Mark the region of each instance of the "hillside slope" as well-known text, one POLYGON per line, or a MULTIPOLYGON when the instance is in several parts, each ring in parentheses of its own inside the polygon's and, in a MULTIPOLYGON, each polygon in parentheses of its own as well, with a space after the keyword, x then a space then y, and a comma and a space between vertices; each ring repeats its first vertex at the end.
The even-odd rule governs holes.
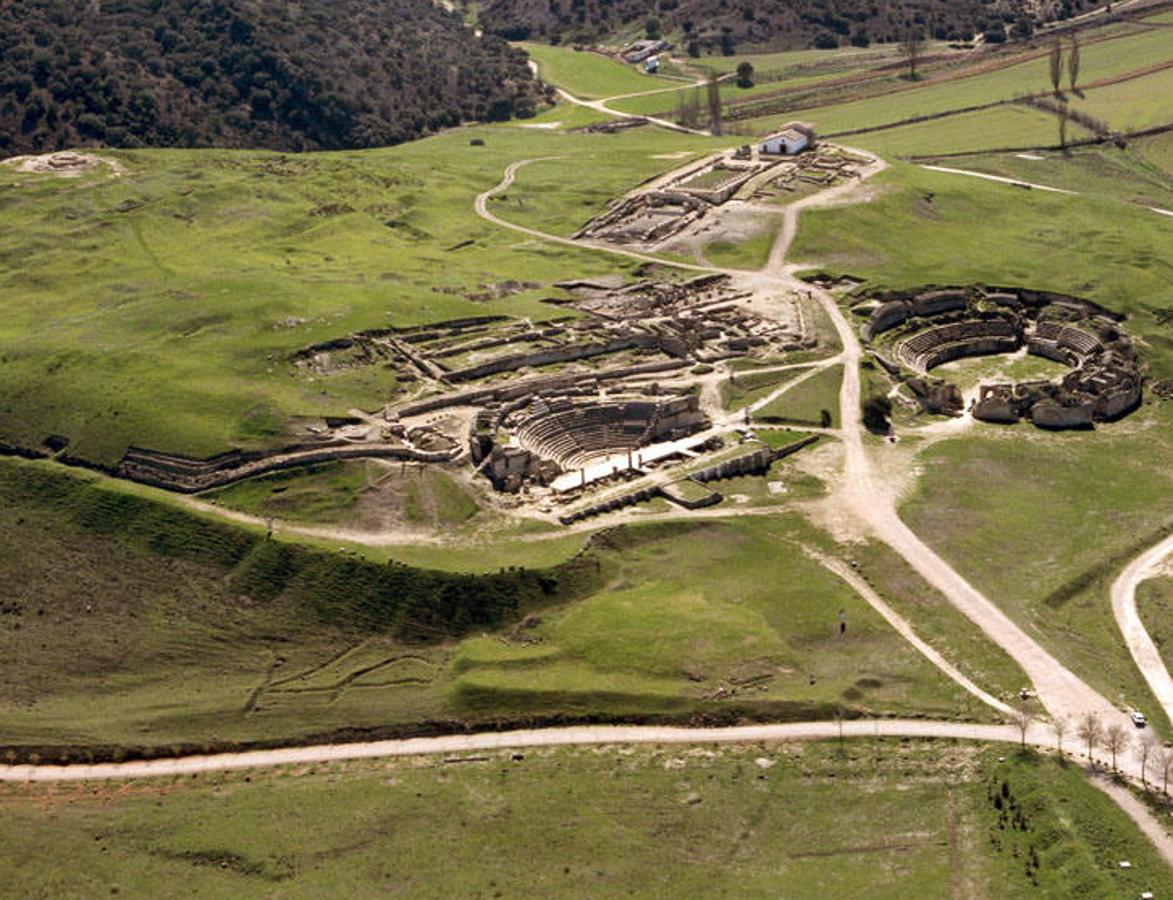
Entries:
POLYGON ((526 67, 525 56, 496 37, 478 38, 459 18, 427 0, 91 0, 24 0, 0 5, 0 154, 36 152, 80 145, 261 147, 286 150, 341 149, 392 144, 468 120, 499 120, 532 112, 541 90, 526 67))
MULTIPOLYGON (((942 40, 970 40, 974 34, 1015 18, 1011 11, 1019 6, 993 0, 917 0, 911 3, 886 0, 767 0, 734 3, 727 0, 663 0, 658 5, 642 0, 491 0, 480 11, 480 20, 487 30, 511 38, 584 43, 621 40, 659 33, 694 52, 734 52, 751 48, 790 49, 813 47, 827 48, 899 41, 911 24, 926 35, 942 40)), ((1062 19, 1092 5, 1091 0, 1063 0, 1052 12, 1062 19)))

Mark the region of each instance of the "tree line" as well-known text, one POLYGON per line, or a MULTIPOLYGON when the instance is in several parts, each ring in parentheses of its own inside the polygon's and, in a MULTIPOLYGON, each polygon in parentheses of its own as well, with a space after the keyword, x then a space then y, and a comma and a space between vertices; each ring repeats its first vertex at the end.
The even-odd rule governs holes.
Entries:
POLYGON ((297 5, 271 0, 23 0, 0 5, 0 153, 37 152, 84 145, 260 147, 285 150, 343 149, 393 144, 467 121, 492 121, 533 114, 546 92, 528 69, 525 54, 495 36, 478 37, 457 15, 428 0, 305 0, 297 5))
POLYGON ((761 48, 777 49, 867 47, 874 43, 898 44, 914 33, 925 40, 968 42, 982 33, 991 44, 1006 40, 1007 36, 1027 37, 1042 18, 1064 20, 1093 5, 1092 0, 1061 0, 1040 4, 1025 0, 787 0, 661 0, 650 7, 645 0, 553 0, 539 5, 519 0, 492 0, 480 9, 480 20, 487 29, 512 39, 537 39, 557 43, 590 44, 613 40, 630 33, 632 24, 643 22, 647 35, 679 42, 681 50, 695 56, 718 53, 729 55, 761 48))

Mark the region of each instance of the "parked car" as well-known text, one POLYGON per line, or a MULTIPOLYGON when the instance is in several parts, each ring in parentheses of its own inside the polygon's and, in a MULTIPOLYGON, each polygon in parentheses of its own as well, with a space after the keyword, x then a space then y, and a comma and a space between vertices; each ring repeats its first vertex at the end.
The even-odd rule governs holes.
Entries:
POLYGON ((1144 714, 1138 711, 1134 711, 1131 715, 1132 723, 1138 728, 1144 728, 1147 724, 1147 720, 1144 714))

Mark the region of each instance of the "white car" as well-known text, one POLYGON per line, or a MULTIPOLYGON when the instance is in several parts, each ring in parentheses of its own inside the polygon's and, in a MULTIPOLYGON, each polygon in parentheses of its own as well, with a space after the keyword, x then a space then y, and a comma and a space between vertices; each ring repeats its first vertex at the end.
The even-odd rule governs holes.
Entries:
POLYGON ((1132 723, 1138 728, 1142 728, 1146 726, 1147 720, 1144 714, 1138 711, 1134 711, 1131 715, 1132 723))

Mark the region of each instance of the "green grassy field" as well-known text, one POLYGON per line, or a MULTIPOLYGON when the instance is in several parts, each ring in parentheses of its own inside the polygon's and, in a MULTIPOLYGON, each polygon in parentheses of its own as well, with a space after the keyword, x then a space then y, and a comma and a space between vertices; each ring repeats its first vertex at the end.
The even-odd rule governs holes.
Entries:
POLYGON ((820 716, 835 705, 861 703, 893 710, 934 708, 939 715, 985 715, 979 706, 946 682, 881 622, 866 603, 786 541, 802 533, 797 523, 784 520, 731 521, 707 526, 644 526, 630 533, 639 540, 612 560, 616 570, 606 589, 529 628, 530 639, 510 644, 493 637, 466 642, 455 654, 455 702, 545 712, 582 713, 601 706, 628 714, 681 711, 695 706, 700 698, 721 698, 776 717, 820 716), (845 608, 850 625, 846 641, 836 635, 835 613, 845 608))
POLYGON ((1134 825, 1071 764, 1006 749, 939 742, 857 740, 809 744, 548 749, 326 764, 111 785, 3 786, 0 877, 13 895, 67 897, 156 894, 164 884, 204 897, 412 896, 417 897, 666 897, 905 897, 1124 898, 1173 889, 1173 876, 1134 825))
MULTIPOLYGON (((964 77, 945 80, 931 78, 918 86, 871 98, 841 102, 800 111, 800 117, 813 123, 824 134, 877 126, 966 107, 1050 90, 1047 57, 1041 56, 1030 61, 964 77)), ((1169 60, 1172 53, 1165 29, 1136 30, 1114 29, 1117 37, 1083 45, 1081 52, 1081 85, 1139 70, 1169 60)), ((796 116, 795 110, 784 114, 764 116, 750 121, 755 131, 765 132, 796 116)), ((1159 103, 1162 98, 1149 94, 1149 101, 1159 103)), ((863 136, 852 139, 859 144, 863 136)), ((947 133, 948 125, 941 125, 947 133)))
POLYGON ((1173 124, 1173 101, 1169 101, 1173 93, 1173 69, 1165 69, 1159 72, 1133 80, 1090 90, 1082 97, 1070 97, 1073 110, 1085 113, 1107 123, 1112 130, 1124 132, 1137 131, 1155 126, 1173 124))
POLYGON ((1173 132, 1167 132, 1163 134, 1136 140, 1132 145, 1141 159, 1167 175, 1173 174, 1173 132))
POLYGON ((557 47, 527 42, 519 45, 537 62, 540 78, 562 88, 572 95, 585 99, 597 99, 673 86, 673 80, 646 74, 640 68, 588 51, 577 51, 569 47, 557 47))
MULTIPOLYGON (((848 138, 848 142, 888 157, 955 153, 959 152, 1058 145, 1058 119, 1049 113, 1023 106, 1003 106, 992 109, 968 113, 942 120, 935 120, 848 138)), ((1068 140, 1075 140, 1088 134, 1074 122, 1069 124, 1068 140)))
POLYGON ((984 154, 950 159, 945 164, 954 167, 1039 183, 1085 194, 1150 207, 1173 207, 1173 183, 1169 180, 1173 170, 1173 157, 1164 161, 1164 169, 1149 156, 1160 158, 1160 136, 1131 142, 1124 151, 1111 146, 1082 148, 1065 155, 1060 153, 1041 154, 1042 158, 1023 158, 1016 154, 984 154))
POLYGON ((733 56, 713 55, 699 57, 695 62, 699 65, 720 73, 733 73, 744 60, 754 65, 755 73, 792 72, 796 70, 854 69, 868 63, 882 62, 896 55, 898 49, 894 46, 877 45, 869 48, 844 47, 832 50, 807 49, 760 53, 740 53, 733 56))
POLYGON ((230 508, 261 516, 271 516, 292 521, 337 522, 351 520, 361 494, 370 487, 380 474, 373 464, 365 462, 352 463, 348 462, 318 465, 299 470, 287 470, 246 480, 227 487, 206 493, 203 498, 230 508))
POLYGON ((774 371, 750 371, 735 373, 732 377, 721 382, 718 387, 722 406, 727 410, 734 410, 750 405, 767 396, 782 385, 810 371, 808 366, 774 371))
POLYGON ((1168 378, 1173 369, 1168 339, 1152 318, 1150 308, 1163 306, 1173 254, 1167 218, 1105 198, 1047 194, 897 163, 874 179, 872 201, 837 210, 805 211, 789 257, 797 262, 864 278, 877 287, 980 283, 1046 287, 1084 297, 1131 316, 1126 327, 1153 344, 1149 359, 1154 377, 1168 378), (899 233, 902 239, 894 244, 890 236, 899 233))
POLYGON ((847 554, 861 576, 884 598, 887 603, 910 623, 918 635, 941 653, 977 684, 1009 704, 1015 703, 1019 691, 1030 682, 1020 666, 946 599, 943 595, 924 581, 905 560, 880 541, 871 540, 851 547, 847 554))
POLYGON ((945 378, 958 386, 963 392, 983 383, 998 381, 1022 382, 1040 380, 1053 380, 1070 372, 1070 368, 1063 364, 1038 356, 1024 354, 1021 358, 1010 359, 1005 356, 970 357, 956 360, 934 368, 933 373, 935 377, 945 378))
POLYGON ((721 240, 706 243, 702 249, 702 254, 709 263, 717 267, 757 270, 763 267, 767 262, 777 234, 775 228, 767 228, 735 241, 721 240))
POLYGON ((1142 621, 1159 650, 1167 668, 1173 664, 1173 577, 1165 576, 1150 579, 1141 583, 1136 591, 1136 602, 1142 621))
POLYGON ((782 395, 754 412, 755 417, 763 421, 779 420, 819 425, 822 421, 824 409, 829 415, 831 427, 836 427, 839 416, 838 394, 842 380, 842 365, 834 365, 800 383, 782 395))
POLYGON ((292 351, 362 329, 420 324, 458 316, 504 313, 546 319, 560 311, 539 301, 550 291, 535 290, 483 303, 468 298, 518 274, 542 285, 575 274, 604 274, 631 267, 603 255, 521 239, 472 215, 473 197, 497 182, 509 161, 532 156, 560 156, 554 178, 531 177, 497 207, 568 234, 622 190, 669 166, 657 153, 711 146, 706 139, 638 132, 612 136, 555 133, 514 127, 457 130, 387 151, 289 156, 260 152, 148 151, 110 153, 128 168, 124 177, 72 179, 6 174, 0 185, 0 212, 8 225, 0 235, 5 321, 0 327, 0 439, 35 447, 50 433, 69 436, 72 454, 110 464, 131 444, 197 455, 287 442, 288 417, 344 413, 353 406, 375 408, 404 390, 380 370, 368 367, 315 378, 289 364, 292 351), (588 184, 566 183, 566 166, 588 167, 595 173, 588 184), (475 134, 486 146, 468 146, 475 134))
POLYGON ((346 524, 360 527, 368 525, 373 532, 393 524, 445 531, 468 523, 480 510, 477 497, 442 470, 431 467, 408 467, 376 461, 360 461, 318 465, 303 469, 286 470, 246 480, 202 495, 201 499, 253 515, 293 522, 346 524))
POLYGON ((1173 525, 1173 511, 1163 499, 1173 495, 1168 405, 1141 411, 1119 424, 1088 433, 1049 434, 1021 426, 1010 429, 981 429, 967 437, 935 444, 918 457, 924 473, 912 498, 901 509, 901 514, 915 531, 1029 631, 1039 636, 1055 655, 1115 702, 1158 710, 1124 646, 1110 608, 1108 588, 1116 572, 1173 525))

